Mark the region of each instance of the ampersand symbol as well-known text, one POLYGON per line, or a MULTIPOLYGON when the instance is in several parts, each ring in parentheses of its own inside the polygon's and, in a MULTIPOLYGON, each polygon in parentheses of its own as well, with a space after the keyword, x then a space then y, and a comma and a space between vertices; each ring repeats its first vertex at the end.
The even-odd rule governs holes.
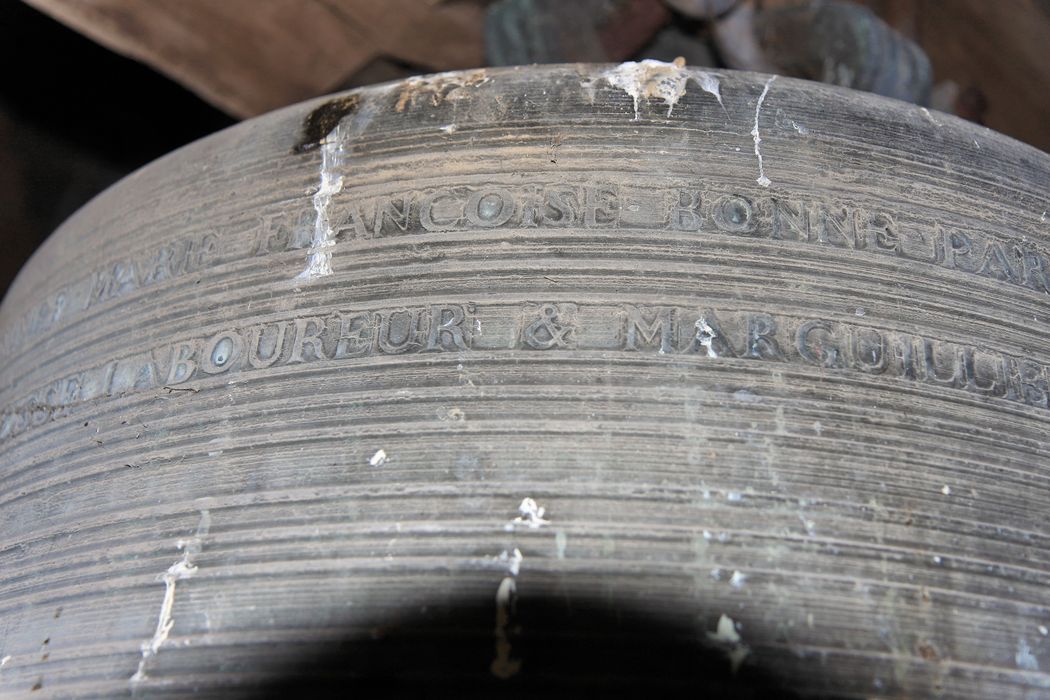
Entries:
POLYGON ((523 337, 526 344, 533 348, 544 350, 559 347, 567 347, 569 343, 569 337, 574 329, 572 325, 564 321, 561 317, 561 312, 556 304, 544 304, 539 309, 540 317, 524 328, 523 337))

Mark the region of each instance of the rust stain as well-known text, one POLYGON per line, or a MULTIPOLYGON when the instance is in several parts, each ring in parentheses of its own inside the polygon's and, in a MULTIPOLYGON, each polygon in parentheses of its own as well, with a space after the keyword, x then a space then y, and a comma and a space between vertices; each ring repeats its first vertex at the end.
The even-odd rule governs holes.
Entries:
POLYGON ((931 662, 936 662, 940 660, 940 655, 934 645, 927 641, 917 644, 917 652, 920 657, 926 661, 931 662))
POLYGON ((358 93, 335 98, 326 102, 312 111, 307 116, 303 121, 301 138, 293 148, 293 153, 300 154, 317 149, 326 136, 334 130, 345 117, 356 109, 360 101, 358 93))
POLYGON ((395 112, 402 113, 407 108, 414 108, 418 100, 425 98, 432 107, 437 107, 445 100, 452 91, 462 88, 476 87, 488 81, 488 77, 485 70, 481 69, 471 72, 439 75, 428 78, 415 78, 407 80, 403 83, 395 108, 395 112))

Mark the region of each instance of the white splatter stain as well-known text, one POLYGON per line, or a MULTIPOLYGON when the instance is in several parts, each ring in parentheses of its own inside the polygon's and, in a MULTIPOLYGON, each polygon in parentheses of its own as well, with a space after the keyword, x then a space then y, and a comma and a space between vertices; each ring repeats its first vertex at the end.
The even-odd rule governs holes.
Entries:
POLYGON ((717 333, 713 329, 706 321, 706 319, 701 315, 694 325, 697 329, 696 334, 696 339, 699 344, 706 349, 708 358, 718 358, 718 353, 713 347, 713 340, 717 337, 717 333))
POLYGON ((510 524, 512 530, 515 524, 521 524, 525 525, 531 529, 537 529, 551 522, 543 517, 546 511, 544 507, 538 505, 534 499, 527 497, 521 501, 518 508, 519 514, 510 524))
POLYGON ((384 449, 378 449, 369 460, 369 464, 373 467, 379 467, 386 463, 388 457, 384 449))
POLYGON ((634 107, 634 121, 640 120, 640 107, 642 99, 660 98, 667 106, 667 116, 671 117, 675 106, 685 93, 688 81, 692 78, 703 91, 713 96, 725 111, 725 107, 720 92, 720 85, 717 77, 706 72, 687 69, 682 58, 670 63, 649 59, 638 62, 625 62, 604 72, 600 76, 612 85, 624 91, 632 98, 634 107))
POLYGON ((746 583, 748 576, 737 570, 734 570, 729 582, 732 587, 739 589, 743 588, 746 583))

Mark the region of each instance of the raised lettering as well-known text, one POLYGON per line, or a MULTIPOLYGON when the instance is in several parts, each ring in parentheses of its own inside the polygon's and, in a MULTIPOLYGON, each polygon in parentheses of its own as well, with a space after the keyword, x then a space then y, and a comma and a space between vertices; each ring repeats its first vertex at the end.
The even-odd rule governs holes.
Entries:
POLYGON ((391 354, 401 354, 422 347, 421 311, 417 309, 379 313, 378 347, 384 352, 391 354))
POLYGON ((280 321, 273 325, 273 330, 267 325, 254 326, 248 330, 248 362, 251 367, 257 369, 262 369, 272 366, 279 358, 283 348, 288 321, 280 321))
POLYGON ((504 189, 492 189, 475 191, 471 193, 466 202, 465 215, 470 223, 483 228, 492 228, 500 226, 508 222, 514 213, 515 207, 514 199, 510 192, 504 189))
POLYGON ((465 350, 469 349, 469 337, 468 332, 464 327, 465 313, 462 307, 458 305, 449 305, 445 306, 435 305, 431 309, 428 340, 426 350, 452 349, 465 350), (451 348, 444 344, 446 340, 451 343, 451 348))
POLYGON ((339 333, 332 359, 341 359, 349 357, 357 357, 367 354, 372 347, 374 336, 374 329, 372 313, 359 313, 339 316, 339 333))
POLYGON ((806 361, 815 365, 832 368, 840 366, 840 350, 833 334, 833 329, 829 323, 819 320, 809 320, 800 325, 796 334, 796 347, 801 357, 806 361))
POLYGON ((177 385, 190 379, 197 367, 197 362, 193 359, 197 351, 198 343, 194 341, 186 341, 172 346, 170 356, 169 369, 166 379, 165 385, 177 385))
POLYGON ((754 314, 747 317, 747 337, 745 357, 757 359, 778 360, 784 360, 784 355, 775 338, 777 328, 775 320, 767 314, 754 314))
POLYGON ((421 200, 419 213, 420 224, 425 230, 433 232, 452 230, 460 221, 464 212, 462 206, 457 207, 451 191, 447 190, 438 190, 429 194, 421 200))
POLYGON ((667 307, 658 307, 648 310, 632 306, 625 306, 625 350, 634 351, 657 344, 661 354, 671 353, 674 349, 675 327, 675 318, 674 309, 667 307), (647 320, 646 316, 650 316, 652 320, 647 320))
POLYGON ((243 340, 240 334, 232 330, 227 330, 213 335, 204 345, 200 365, 203 371, 210 374, 216 374, 228 371, 233 367, 243 350, 243 340))
POLYGON ((322 337, 325 327, 324 321, 317 317, 307 317, 294 319, 294 334, 291 354, 286 364, 300 363, 309 360, 321 360, 328 359, 325 354, 322 337))

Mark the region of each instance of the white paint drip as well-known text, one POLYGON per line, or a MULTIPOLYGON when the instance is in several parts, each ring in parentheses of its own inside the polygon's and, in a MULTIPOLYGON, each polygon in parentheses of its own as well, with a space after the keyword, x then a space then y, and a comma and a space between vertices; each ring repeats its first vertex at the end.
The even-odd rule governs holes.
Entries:
POLYGON ((733 619, 722 613, 717 624, 716 632, 707 632, 708 639, 724 647, 730 662, 731 670, 735 674, 739 667, 750 653, 750 649, 738 632, 733 619))
POLYGON ((520 669, 522 664, 521 660, 512 658, 508 630, 513 615, 516 599, 516 584, 514 578, 508 576, 503 578, 497 590, 496 599, 495 658, 490 667, 492 674, 501 679, 507 679, 515 675, 520 669))
POLYGON ((755 180, 760 185, 764 187, 769 187, 771 182, 765 175, 762 155, 760 151, 760 146, 761 140, 759 126, 760 112, 771 85, 775 80, 777 76, 775 75, 769 78, 765 84, 762 92, 757 101, 756 105, 754 125, 751 134, 753 138, 754 146, 754 152, 757 158, 758 163, 759 177, 755 180))
POLYGON ((728 115, 720 93, 720 83, 718 78, 711 74, 701 71, 694 71, 692 75, 702 90, 714 96, 723 110, 728 115))
POLYGON ((667 116, 670 117, 676 104, 686 92, 687 82, 692 78, 703 91, 713 96, 725 111, 725 107, 721 97, 718 77, 705 72, 687 69, 683 59, 668 63, 650 59, 637 62, 625 62, 602 73, 602 77, 612 85, 623 90, 632 98, 634 107, 634 121, 640 120, 640 105, 642 99, 659 98, 668 106, 667 116))
POLYGON ((1037 658, 1033 654, 1030 646, 1024 638, 1019 638, 1018 643, 1018 649, 1015 655, 1015 663, 1019 669, 1031 671, 1039 671, 1039 666, 1037 658))
POLYGON ((929 110, 925 107, 920 107, 920 110, 924 117, 933 124, 937 126, 941 126, 943 125, 934 118, 929 110))
POLYGON ((497 557, 497 560, 506 565, 508 571, 511 576, 517 576, 520 572, 520 565, 523 560, 523 556, 519 549, 515 548, 512 553, 505 550, 497 557))
POLYGON ((178 541, 177 547, 184 550, 183 556, 166 570, 159 578, 165 585, 165 592, 154 633, 151 639, 141 645, 142 657, 139 662, 136 672, 129 679, 133 684, 147 679, 146 668, 148 661, 156 656, 167 639, 174 625, 173 611, 177 581, 190 578, 196 574, 198 569, 193 563, 193 559, 200 553, 204 539, 207 535, 210 527, 210 514, 208 510, 202 510, 196 533, 189 541, 178 541))
POLYGON ((559 560, 565 559, 567 543, 567 535, 562 531, 557 531, 555 537, 556 555, 559 560))
POLYGON ((384 465, 388 458, 387 455, 383 449, 379 449, 369 460, 370 466, 374 467, 378 467, 384 465))
MULTIPOLYGON (((491 673, 498 678, 507 679, 518 673, 522 664, 522 660, 512 658, 509 631, 513 617, 517 590, 515 579, 519 574, 524 557, 517 547, 510 551, 505 550, 498 555, 497 560, 506 566, 508 575, 501 580, 496 595, 495 657, 490 666, 491 673)), ((518 509, 520 515, 505 526, 506 530, 513 531, 515 524, 525 524, 533 530, 550 522, 542 518, 546 509, 537 505, 534 499, 527 497, 521 501, 518 509)), ((559 558, 564 558, 565 533, 557 532, 555 538, 559 551, 559 558)))
POLYGON ((314 279, 332 274, 331 258, 335 235, 330 218, 331 198, 342 190, 343 178, 338 172, 342 163, 342 127, 340 124, 321 141, 321 150, 322 158, 319 188, 312 199, 316 213, 313 239, 306 267, 296 279, 314 279))
POLYGON ((742 639, 737 630, 733 619, 722 613, 717 624, 716 632, 712 633, 708 632, 708 638, 719 643, 736 644, 741 643, 742 639))
POLYGON ((512 530, 515 524, 523 524, 532 529, 537 529, 544 525, 549 524, 550 521, 543 518, 545 512, 545 508, 538 505, 534 499, 526 496, 521 502, 518 508, 520 515, 514 519, 510 525, 512 530))
POLYGON ((694 324, 697 330, 696 335, 697 342, 702 346, 705 347, 709 358, 718 358, 718 353, 713 347, 713 340, 718 336, 702 315, 694 324))
POLYGON ((623 90, 633 99, 634 109, 634 122, 640 119, 640 102, 642 98, 658 97, 668 105, 668 117, 672 114, 674 106, 684 93, 688 76, 680 65, 647 59, 640 62, 625 62, 603 73, 603 77, 612 85, 623 90))

